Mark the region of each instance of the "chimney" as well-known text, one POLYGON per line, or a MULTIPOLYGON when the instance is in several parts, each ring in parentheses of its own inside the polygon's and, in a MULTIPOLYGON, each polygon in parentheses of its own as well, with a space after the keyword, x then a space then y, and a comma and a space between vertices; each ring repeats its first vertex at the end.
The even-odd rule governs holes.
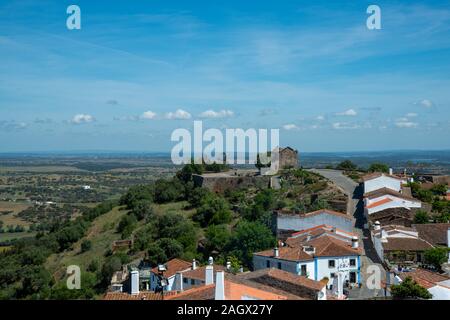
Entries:
POLYGON ((192 264, 192 270, 196 270, 197 266, 197 263, 195 259, 193 259, 192 264))
POLYGON ((139 272, 136 270, 134 270, 130 272, 131 276, 131 294, 134 295, 139 294, 139 272))
POLYGON ((389 168, 389 175, 393 175, 393 169, 391 168, 389 168))
POLYGON ((213 284, 214 280, 214 273, 213 266, 211 265, 207 265, 205 269, 205 285, 208 285, 213 284))
POLYGON ((208 263, 209 265, 213 265, 214 261, 213 257, 210 256, 208 259, 208 263))
POLYGON ((375 221, 374 228, 374 230, 380 230, 381 229, 380 222, 379 221, 375 221))
POLYGON ((359 247, 358 238, 355 236, 353 236, 352 239, 352 247, 353 249, 357 249, 359 247))
POLYGON ((279 257, 279 249, 280 248, 276 247, 274 249, 274 257, 279 257))
POLYGON ((175 290, 181 291, 185 290, 183 288, 183 276, 181 272, 177 272, 175 276, 174 285, 175 283, 175 290))
POLYGON ((226 268, 228 271, 231 270, 231 263, 232 262, 228 261, 226 263, 226 268))
POLYGON ((218 271, 216 274, 215 296, 215 300, 225 300, 225 288, 224 271, 218 271))

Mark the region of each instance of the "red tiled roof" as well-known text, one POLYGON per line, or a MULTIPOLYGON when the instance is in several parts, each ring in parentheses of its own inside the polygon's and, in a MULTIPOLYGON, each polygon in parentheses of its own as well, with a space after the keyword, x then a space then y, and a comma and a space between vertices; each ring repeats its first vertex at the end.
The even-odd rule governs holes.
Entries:
POLYGON ((324 224, 321 225, 295 232, 291 234, 291 238, 299 236, 303 234, 309 234, 315 236, 325 233, 329 232, 334 229, 337 233, 338 232, 345 234, 349 236, 356 236, 356 234, 344 231, 340 229, 324 224))
POLYGON ((376 202, 370 204, 365 207, 371 209, 372 208, 377 207, 382 205, 393 201, 393 200, 389 198, 385 198, 385 199, 380 200, 376 202))
POLYGON ((167 300, 214 300, 215 296, 215 284, 211 284, 209 285, 203 285, 195 287, 179 293, 177 293, 171 296, 167 297, 167 300))
MULTIPOLYGON (((174 275, 178 272, 184 271, 187 270, 192 267, 192 263, 180 259, 174 258, 176 259, 169 260, 165 265, 167 269, 164 273, 164 276, 168 278, 174 275)), ((158 268, 156 267, 152 269, 152 273, 158 274, 158 268)))
POLYGON ((428 224, 415 224, 411 226, 418 232, 420 238, 425 240, 434 245, 447 245, 447 232, 450 227, 450 223, 432 223, 428 224))
MULTIPOLYGON (((264 277, 267 278, 271 278, 276 281, 281 281, 292 284, 298 286, 304 287, 315 291, 319 291, 326 287, 324 283, 318 281, 312 280, 304 276, 297 275, 286 271, 273 268, 268 269, 263 269, 256 271, 247 273, 240 276, 241 277, 248 280, 253 280, 264 277)), ((270 283, 270 281, 266 281, 266 284, 270 283)))
POLYGON ((388 242, 382 242, 382 245, 385 251, 422 251, 433 248, 433 246, 424 240, 415 238, 397 238, 391 237, 393 238, 387 238, 388 242))
POLYGON ((352 248, 351 242, 347 242, 342 240, 337 239, 328 235, 326 235, 319 238, 317 238, 305 243, 304 245, 309 245, 315 247, 315 256, 346 256, 361 255, 363 250, 360 247, 356 248, 352 248))
MULTIPOLYGON (((313 258, 314 257, 304 252, 302 247, 295 247, 287 246, 285 247, 280 247, 279 250, 279 254, 276 258, 279 259, 291 261, 305 261, 312 260, 313 258)), ((274 256, 274 250, 272 249, 268 249, 270 250, 267 250, 255 253, 255 255, 275 258, 274 256)))
POLYGON ((427 289, 428 289, 434 286, 438 283, 443 281, 450 280, 450 277, 426 270, 422 269, 417 269, 411 272, 404 272, 399 274, 399 277, 403 280, 407 278, 408 277, 410 277, 416 282, 423 287, 427 289))
MULTIPOLYGON (((183 272, 183 278, 195 279, 198 280, 205 281, 205 276, 206 266, 201 266, 199 267, 198 267, 194 270, 190 270, 183 272)), ((227 269, 223 266, 219 265, 213 265, 213 268, 214 274, 218 271, 224 271, 227 269)))
MULTIPOLYGON (((162 294, 160 293, 151 292, 147 291, 142 291, 137 294, 133 295, 125 292, 108 292, 104 295, 103 300, 162 300, 162 294)), ((175 294, 177 292, 170 292, 170 291, 164 293, 164 298, 168 297, 175 294)))
POLYGON ((420 202, 420 200, 416 199, 415 198, 404 193, 401 193, 396 191, 389 188, 384 187, 370 192, 365 193, 363 196, 366 198, 372 199, 380 197, 387 195, 390 195, 398 198, 415 201, 420 202))

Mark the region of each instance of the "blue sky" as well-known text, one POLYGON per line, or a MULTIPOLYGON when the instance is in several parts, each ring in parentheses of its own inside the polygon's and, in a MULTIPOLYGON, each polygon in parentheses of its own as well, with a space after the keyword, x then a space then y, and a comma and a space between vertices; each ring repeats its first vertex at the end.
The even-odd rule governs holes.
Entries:
POLYGON ((171 131, 179 127, 192 129, 194 119, 203 119, 205 127, 224 128, 280 128, 281 144, 294 146, 301 151, 344 151, 410 149, 450 149, 450 3, 446 1, 229 1, 45 1, 6 1, 0 2, 0 152, 21 151, 131 150, 136 151, 170 151, 174 143, 170 141, 171 131), (68 30, 66 9, 72 3, 81 7, 82 30, 68 30), (367 30, 367 8, 372 3, 381 7, 382 30, 367 30))

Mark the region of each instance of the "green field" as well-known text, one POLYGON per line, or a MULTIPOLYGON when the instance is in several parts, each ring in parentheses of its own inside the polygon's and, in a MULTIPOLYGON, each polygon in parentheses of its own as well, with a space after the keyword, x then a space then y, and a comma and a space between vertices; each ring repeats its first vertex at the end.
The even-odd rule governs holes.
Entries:
POLYGON ((19 232, 15 233, 0 233, 0 242, 10 241, 10 240, 26 238, 27 237, 33 237, 37 234, 34 232, 19 232))

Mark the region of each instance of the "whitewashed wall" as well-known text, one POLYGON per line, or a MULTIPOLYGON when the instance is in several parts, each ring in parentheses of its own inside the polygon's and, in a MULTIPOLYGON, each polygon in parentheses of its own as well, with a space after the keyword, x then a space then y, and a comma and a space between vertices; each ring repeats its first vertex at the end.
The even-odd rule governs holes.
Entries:
POLYGON ((380 177, 369 180, 364 182, 364 193, 366 193, 377 190, 383 188, 388 188, 396 191, 399 192, 401 191, 401 187, 402 181, 398 179, 393 178, 386 176, 380 176, 380 177))

